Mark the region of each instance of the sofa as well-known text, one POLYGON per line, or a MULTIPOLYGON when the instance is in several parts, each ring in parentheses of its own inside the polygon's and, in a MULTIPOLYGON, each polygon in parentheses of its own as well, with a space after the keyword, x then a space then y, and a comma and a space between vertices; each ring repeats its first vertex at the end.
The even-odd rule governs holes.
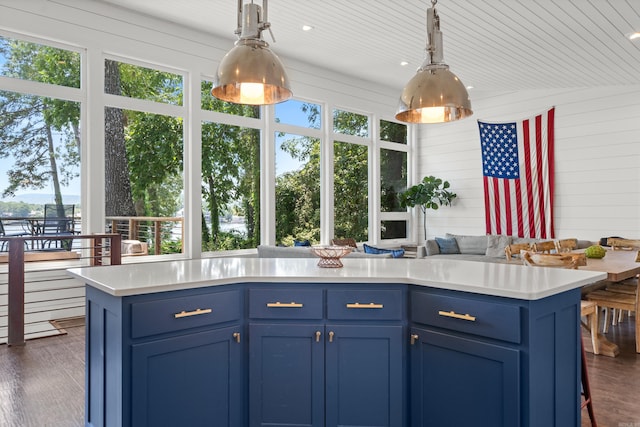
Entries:
MULTIPOLYGON (((450 259, 455 259, 496 263, 521 262, 517 259, 507 260, 505 254, 505 247, 511 244, 524 243, 533 243, 552 240, 554 239, 545 239, 523 238, 501 235, 459 235, 448 233, 442 238, 438 237, 434 239, 427 240, 425 244, 425 252, 427 257, 434 256, 450 259)), ((577 244, 577 248, 585 248, 594 243, 586 240, 578 240, 577 244)))
MULTIPOLYGON (((257 253, 259 258, 316 258, 318 257, 311 252, 311 247, 307 246, 285 246, 263 245, 259 245, 257 248, 257 253)), ((372 254, 363 252, 356 250, 345 256, 345 258, 392 258, 392 253, 378 254, 372 254)))

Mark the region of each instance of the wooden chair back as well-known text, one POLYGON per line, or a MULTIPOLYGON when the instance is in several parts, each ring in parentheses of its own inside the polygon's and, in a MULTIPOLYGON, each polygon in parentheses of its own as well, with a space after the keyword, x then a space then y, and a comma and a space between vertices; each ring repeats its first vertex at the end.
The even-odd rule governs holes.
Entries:
POLYGON ((556 249, 556 245, 554 241, 545 241, 541 242, 537 242, 533 244, 533 251, 535 252, 544 253, 548 253, 548 255, 552 251, 556 249))
POLYGON ((640 249, 640 240, 629 239, 619 238, 607 238, 607 245, 611 246, 613 250, 626 249, 626 250, 633 249, 640 249))
POLYGON ((519 255, 522 250, 528 251, 532 250, 532 245, 529 243, 518 243, 516 244, 511 244, 505 247, 505 252, 506 258, 509 262, 510 261, 514 255, 519 255))
POLYGON ((558 240, 555 242, 556 252, 559 253, 569 252, 572 251, 577 248, 577 239, 573 238, 568 238, 570 239, 564 239, 558 240))

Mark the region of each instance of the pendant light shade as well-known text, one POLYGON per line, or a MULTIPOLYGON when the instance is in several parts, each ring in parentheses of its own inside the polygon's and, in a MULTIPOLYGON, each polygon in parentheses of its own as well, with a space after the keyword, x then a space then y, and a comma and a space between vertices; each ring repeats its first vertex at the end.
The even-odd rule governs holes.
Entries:
POLYGON ((242 0, 238 0, 238 28, 235 33, 241 35, 233 48, 223 58, 218 68, 213 88, 211 92, 213 96, 225 101, 239 104, 260 105, 274 104, 285 101, 292 97, 289 80, 283 65, 277 55, 270 50, 267 42, 262 39, 262 31, 270 28, 270 23, 266 22, 267 12, 267 0, 263 0, 264 16, 263 20, 261 7, 252 3, 242 5, 242 0))
POLYGON ((457 76, 449 70, 449 66, 443 62, 443 52, 442 35, 439 24, 439 17, 435 9, 436 1, 432 1, 432 7, 427 10, 427 21, 428 41, 426 50, 427 57, 415 76, 409 81, 403 90, 401 95, 398 109, 395 118, 401 121, 411 123, 442 123, 461 119, 472 115, 471 103, 466 88, 457 76))

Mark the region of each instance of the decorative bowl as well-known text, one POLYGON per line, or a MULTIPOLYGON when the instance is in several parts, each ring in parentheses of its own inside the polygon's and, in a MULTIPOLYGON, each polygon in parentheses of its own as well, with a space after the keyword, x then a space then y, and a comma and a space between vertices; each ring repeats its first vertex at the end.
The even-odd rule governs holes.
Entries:
POLYGON ((347 246, 314 246, 310 249, 312 253, 320 258, 317 265, 324 268, 337 268, 344 267, 340 259, 340 258, 350 253, 354 248, 347 246))

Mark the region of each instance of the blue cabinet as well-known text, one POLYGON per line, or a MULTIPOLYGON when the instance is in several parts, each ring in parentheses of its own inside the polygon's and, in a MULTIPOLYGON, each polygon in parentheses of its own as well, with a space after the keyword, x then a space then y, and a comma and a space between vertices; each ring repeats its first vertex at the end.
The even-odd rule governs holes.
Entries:
POLYGON ((411 426, 416 427, 473 425, 479 427, 559 427, 580 425, 579 354, 580 349, 579 334, 579 289, 535 301, 527 301, 457 292, 414 288, 410 296, 410 316, 412 324, 410 332, 411 426))
POLYGON ((519 425, 520 405, 520 352, 516 349, 418 328, 412 328, 411 333, 416 339, 412 349, 411 364, 412 369, 411 382, 411 396, 414 403, 412 414, 412 426, 472 426, 511 427, 519 425))
POLYGON ((235 427, 245 425, 245 349, 243 340, 243 296, 241 290, 212 289, 179 291, 127 297, 115 297, 87 287, 87 316, 86 425, 94 427, 153 427, 187 425, 209 425, 235 427))
POLYGON ((471 425, 479 427, 578 427, 580 423, 580 372, 579 289, 566 291, 551 297, 530 301, 399 284, 308 284, 241 283, 117 298, 87 286, 86 426, 99 427, 130 427, 192 425, 271 427, 288 426, 338 427, 345 426, 433 427, 471 425))
POLYGON ((406 426, 404 343, 402 339, 406 300, 403 289, 372 290, 355 287, 348 290, 330 287, 325 293, 291 288, 249 290, 250 337, 249 352, 250 426, 371 426, 406 426))
POLYGON ((132 345, 132 422, 132 426, 178 426, 182 425, 199 426, 213 425, 223 427, 235 427, 243 425, 242 348, 237 341, 238 327, 229 327, 162 339, 132 345))

